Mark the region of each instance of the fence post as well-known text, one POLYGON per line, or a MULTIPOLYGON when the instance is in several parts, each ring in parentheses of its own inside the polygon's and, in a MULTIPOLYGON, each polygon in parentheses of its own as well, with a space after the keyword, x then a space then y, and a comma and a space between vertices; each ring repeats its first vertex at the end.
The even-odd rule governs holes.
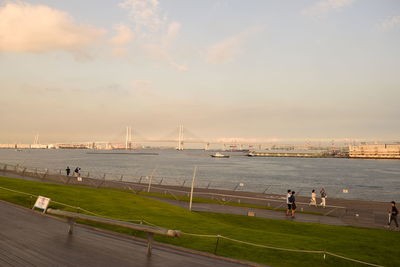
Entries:
POLYGON ((216 246, 215 247, 214 254, 217 255, 217 251, 220 237, 220 235, 217 235, 216 246))
POLYGON ((149 233, 148 231, 147 236, 148 243, 147 250, 147 256, 150 257, 152 253, 152 247, 154 236, 154 234, 153 233, 149 233))
POLYGON ((71 236, 73 233, 74 226, 75 220, 75 218, 68 218, 67 221, 68 219, 69 228, 68 232, 71 236))

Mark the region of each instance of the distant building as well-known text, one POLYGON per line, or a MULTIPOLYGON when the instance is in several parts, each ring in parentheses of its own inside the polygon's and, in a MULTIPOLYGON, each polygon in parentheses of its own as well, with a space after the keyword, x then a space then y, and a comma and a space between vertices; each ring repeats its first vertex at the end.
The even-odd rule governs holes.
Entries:
POLYGON ((360 145, 354 146, 349 146, 349 157, 352 158, 388 158, 394 159, 392 158, 400 159, 400 144, 364 144, 360 145))
POLYGON ((57 144, 57 148, 62 149, 89 149, 90 147, 90 145, 86 144, 72 144, 66 143, 64 144, 57 144))

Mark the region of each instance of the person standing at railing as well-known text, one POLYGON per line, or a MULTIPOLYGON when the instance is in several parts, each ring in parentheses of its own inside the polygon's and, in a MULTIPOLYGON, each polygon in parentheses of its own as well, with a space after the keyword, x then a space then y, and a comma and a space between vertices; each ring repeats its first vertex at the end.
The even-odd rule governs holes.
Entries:
POLYGON ((70 170, 69 166, 67 166, 66 171, 66 175, 69 176, 70 174, 71 168, 70 170))
POLYGON ((327 196, 326 192, 324 188, 321 188, 320 194, 321 196, 321 200, 320 207, 321 205, 324 209, 326 206, 326 200, 327 196))
POLYGON ((309 206, 313 205, 313 206, 317 207, 316 196, 315 190, 313 188, 311 195, 311 199, 309 205, 309 206))

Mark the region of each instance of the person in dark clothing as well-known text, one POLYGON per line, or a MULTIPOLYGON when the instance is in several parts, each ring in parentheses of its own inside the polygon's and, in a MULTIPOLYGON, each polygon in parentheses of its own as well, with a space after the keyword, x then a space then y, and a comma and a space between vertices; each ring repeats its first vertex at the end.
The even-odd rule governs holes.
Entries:
POLYGON ((71 175, 70 174, 71 168, 70 170, 69 166, 67 166, 66 171, 67 176, 71 175))
POLYGON ((389 212, 389 220, 388 224, 389 228, 392 222, 393 220, 395 223, 397 231, 399 228, 398 222, 397 220, 398 210, 397 210, 395 201, 392 201, 391 203, 391 207, 392 206, 390 211, 389 212))
POLYGON ((78 167, 76 167, 74 171, 76 177, 80 177, 80 168, 78 167))
POLYGON ((292 214, 292 218, 294 218, 295 217, 296 205, 295 195, 295 191, 292 191, 289 200, 291 202, 292 214))

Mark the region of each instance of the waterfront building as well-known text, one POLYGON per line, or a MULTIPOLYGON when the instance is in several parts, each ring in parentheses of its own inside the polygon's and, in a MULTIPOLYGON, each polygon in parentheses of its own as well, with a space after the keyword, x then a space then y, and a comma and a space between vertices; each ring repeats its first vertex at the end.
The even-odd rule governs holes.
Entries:
POLYGON ((400 143, 396 144, 363 144, 354 146, 350 145, 349 148, 349 157, 352 158, 393 158, 400 159, 400 143))

